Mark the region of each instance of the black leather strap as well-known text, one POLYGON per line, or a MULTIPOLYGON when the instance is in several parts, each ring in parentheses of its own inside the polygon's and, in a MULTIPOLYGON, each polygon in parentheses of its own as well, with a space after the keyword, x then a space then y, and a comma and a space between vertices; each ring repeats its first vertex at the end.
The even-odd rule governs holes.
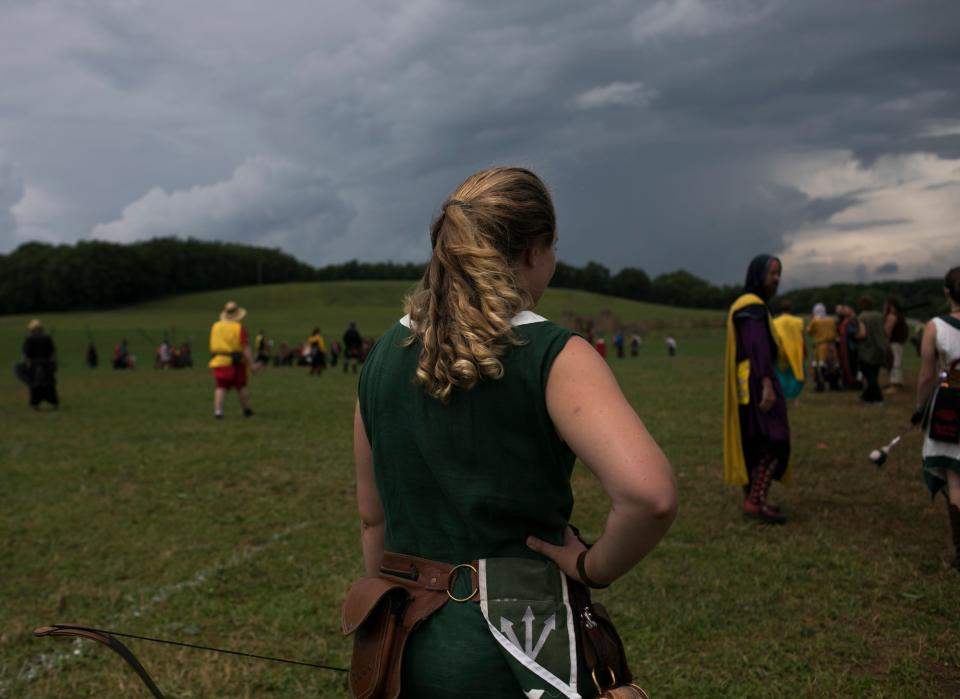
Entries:
POLYGON ((586 549, 579 554, 576 565, 580 580, 588 587, 595 589, 603 589, 609 587, 609 583, 601 585, 593 581, 587 576, 585 568, 585 560, 589 549, 586 549))

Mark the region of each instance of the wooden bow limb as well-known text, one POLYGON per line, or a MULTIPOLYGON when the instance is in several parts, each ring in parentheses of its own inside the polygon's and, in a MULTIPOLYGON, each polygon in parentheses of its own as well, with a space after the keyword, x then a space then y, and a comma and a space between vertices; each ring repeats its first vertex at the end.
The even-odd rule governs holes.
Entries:
POLYGON ((54 636, 63 637, 80 637, 96 641, 108 647, 122 657, 137 674, 156 699, 166 699, 143 666, 129 649, 121 642, 108 632, 99 629, 73 624, 56 624, 51 626, 38 627, 33 632, 36 637, 54 636))

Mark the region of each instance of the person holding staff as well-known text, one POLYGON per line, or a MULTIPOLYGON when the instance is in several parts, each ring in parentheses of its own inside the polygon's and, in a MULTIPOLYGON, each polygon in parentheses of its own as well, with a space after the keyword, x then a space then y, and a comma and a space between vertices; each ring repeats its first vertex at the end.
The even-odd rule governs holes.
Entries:
POLYGON ((946 498, 955 556, 951 565, 960 572, 960 416, 960 317, 960 267, 953 267, 946 275, 944 285, 950 313, 930 320, 924 329, 921 346, 921 364, 917 385, 915 423, 924 420, 925 435, 922 452, 924 478, 933 498, 942 490, 946 498))
POLYGON ((532 312, 554 273, 557 228, 552 200, 543 182, 532 171, 496 166, 473 174, 447 199, 431 227, 432 256, 419 286, 406 302, 406 314, 373 348, 360 377, 354 440, 363 558, 368 577, 392 579, 425 570, 461 568, 447 602, 413 630, 405 646, 400 683, 402 697, 452 697, 595 696, 576 647, 566 577, 603 587, 627 573, 656 546, 674 520, 677 504, 671 466, 621 391, 605 361, 584 339, 532 312), (589 551, 568 525, 574 502, 570 479, 577 456, 598 478, 611 503, 603 533, 589 551))

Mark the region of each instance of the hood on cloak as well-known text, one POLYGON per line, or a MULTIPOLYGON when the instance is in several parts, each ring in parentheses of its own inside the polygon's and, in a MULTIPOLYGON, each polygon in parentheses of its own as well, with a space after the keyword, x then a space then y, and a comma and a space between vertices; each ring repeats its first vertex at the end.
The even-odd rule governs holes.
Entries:
POLYGON ((767 294, 765 287, 766 276, 771 262, 775 260, 780 264, 782 273, 782 263, 779 258, 765 254, 755 256, 748 267, 744 288, 744 293, 750 293, 755 294, 766 302, 770 300, 767 294))

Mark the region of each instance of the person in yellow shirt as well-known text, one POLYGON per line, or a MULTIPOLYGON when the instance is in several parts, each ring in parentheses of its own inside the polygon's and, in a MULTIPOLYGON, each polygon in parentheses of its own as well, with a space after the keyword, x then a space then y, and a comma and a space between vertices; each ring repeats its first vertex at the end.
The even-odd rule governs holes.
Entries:
POLYGON ((310 350, 310 365, 311 367, 310 374, 314 374, 321 375, 326 366, 326 362, 325 351, 326 353, 325 341, 322 335, 319 327, 316 327, 308 339, 308 343, 310 350))
POLYGON ((775 369, 783 389, 785 398, 794 399, 798 397, 803 388, 805 380, 804 368, 806 353, 803 319, 791 313, 792 305, 789 299, 782 299, 780 303, 781 313, 771 321, 777 337, 780 351, 775 369))
POLYGON ((213 370, 216 385, 214 396, 214 418, 222 419, 226 391, 236 388, 245 418, 253 415, 249 400, 249 392, 247 387, 249 370, 258 371, 261 366, 254 361, 248 340, 247 332, 240 322, 246 314, 246 310, 233 301, 229 301, 220 314, 219 320, 212 325, 210 336, 210 347, 211 359, 208 366, 213 370))
POLYGON ((811 339, 814 345, 812 366, 816 385, 815 392, 821 392, 825 391, 825 384, 829 383, 832 390, 838 390, 838 365, 836 349, 837 329, 835 321, 827 316, 824 304, 818 302, 813 309, 813 316, 806 329, 806 333, 811 339))

